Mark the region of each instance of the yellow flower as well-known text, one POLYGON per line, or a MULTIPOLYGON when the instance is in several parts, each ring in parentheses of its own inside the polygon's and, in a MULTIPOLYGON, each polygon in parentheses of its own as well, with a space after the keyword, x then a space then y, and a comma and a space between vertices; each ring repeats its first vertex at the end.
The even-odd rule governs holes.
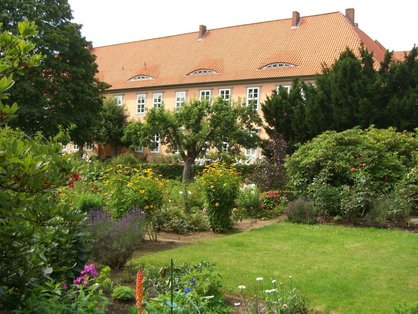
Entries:
POLYGON ((216 202, 215 205, 217 207, 221 206, 220 205, 219 202, 216 202))
POLYGON ((142 189, 139 191, 141 194, 145 193, 145 191, 146 190, 142 189))
POLYGON ((147 205, 144 206, 145 209, 149 209, 149 206, 147 205))

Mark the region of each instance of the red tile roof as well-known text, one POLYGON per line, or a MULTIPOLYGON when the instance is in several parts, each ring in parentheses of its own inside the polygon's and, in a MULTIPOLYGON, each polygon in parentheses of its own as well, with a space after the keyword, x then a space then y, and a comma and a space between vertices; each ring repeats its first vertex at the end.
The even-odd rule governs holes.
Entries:
POLYGON ((197 32, 152 39, 94 48, 93 52, 97 57, 99 68, 98 78, 112 85, 111 89, 144 88, 184 84, 224 82, 241 80, 311 76, 321 72, 323 62, 330 66, 348 46, 357 54, 361 42, 374 53, 377 62, 381 61, 385 52, 385 48, 356 27, 340 12, 302 17, 299 26, 295 29, 291 28, 292 18, 209 30, 201 40, 197 32), (271 69, 261 69, 261 67, 274 62, 293 64, 297 67, 283 67, 271 69), (214 70, 216 74, 200 75, 187 75, 198 69, 214 70), (127 81, 138 75, 152 76, 153 80, 135 81, 127 81))

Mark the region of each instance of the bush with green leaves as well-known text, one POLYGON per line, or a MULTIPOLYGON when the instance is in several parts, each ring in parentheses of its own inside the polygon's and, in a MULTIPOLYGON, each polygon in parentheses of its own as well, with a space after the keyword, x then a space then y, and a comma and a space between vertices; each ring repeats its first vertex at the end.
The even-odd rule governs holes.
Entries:
POLYGON ((240 213, 240 218, 259 218, 263 217, 263 213, 261 205, 260 194, 261 194, 258 188, 254 187, 254 188, 244 186, 239 192, 237 200, 238 210, 241 214, 240 213))
POLYGON ((114 288, 111 294, 112 298, 123 302, 135 300, 135 291, 132 287, 128 286, 118 286, 114 288))
POLYGON ((317 211, 314 207, 313 203, 300 198, 289 202, 285 209, 285 213, 289 221, 295 223, 315 224, 316 222, 317 211))
POLYGON ((166 184, 167 192, 166 198, 165 200, 166 206, 176 206, 182 208, 186 212, 190 212, 191 208, 196 207, 200 209, 204 207, 205 198, 202 190, 199 185, 195 182, 191 182, 183 183, 179 181, 175 180, 171 180, 166 184))
POLYGON ((92 247, 92 258, 101 264, 109 266, 113 269, 118 269, 122 268, 135 249, 139 248, 145 233, 145 215, 141 209, 132 209, 121 218, 116 220, 101 210, 94 210, 89 212, 88 228, 94 241, 92 247))
MULTIPOLYGON (((397 132, 393 129, 376 129, 371 127, 365 130, 356 128, 340 132, 329 131, 322 134, 302 146, 291 156, 286 160, 286 167, 291 185, 296 191, 299 196, 307 197, 312 200, 319 211, 323 214, 334 216, 340 215, 344 218, 354 221, 362 220, 371 209, 375 199, 392 193, 407 174, 416 164, 416 156, 418 148, 416 133, 404 132, 397 132)), ((409 193, 408 203, 413 203, 413 193, 409 193)), ((411 186, 416 185, 412 180, 411 186)))
POLYGON ((171 284, 171 279, 170 266, 160 268, 147 265, 144 268, 145 278, 144 285, 146 298, 145 299, 145 310, 149 313, 170 313, 170 306, 175 307, 174 312, 193 313, 229 313, 229 308, 223 303, 222 281, 219 273, 214 264, 207 262, 201 262, 196 264, 190 264, 174 265, 173 272, 173 281, 171 284), (174 301, 172 305, 171 301, 171 286, 173 287, 174 295, 174 301))
POLYGON ((221 163, 214 163, 206 167, 205 168, 201 176, 197 179, 205 193, 207 204, 207 212, 211 229, 217 232, 224 232, 229 230, 233 227, 233 222, 231 218, 232 210, 235 206, 235 202, 239 194, 240 178, 236 170, 233 166, 227 166, 221 163))
POLYGON ((262 193, 260 196, 261 207, 266 218, 267 217, 273 217, 283 213, 283 211, 287 203, 287 198, 276 191, 269 190, 269 191, 262 193))
POLYGON ((45 314, 51 314, 60 313, 64 314, 81 313, 93 313, 102 314, 106 313, 107 306, 109 302, 98 279, 99 274, 96 270, 93 264, 85 265, 79 275, 70 283, 62 282, 62 283, 51 280, 33 289, 23 305, 24 313, 45 314))
POLYGON ((88 254, 90 238, 86 229, 86 215, 69 204, 62 204, 60 198, 60 189, 70 189, 71 180, 67 180, 67 176, 72 177, 75 173, 72 162, 68 157, 61 154, 61 145, 48 143, 41 135, 29 140, 23 133, 3 127, 0 131, 0 214, 0 311, 10 311, 18 309, 33 288, 46 282, 49 277, 55 280, 65 280, 79 270, 88 258, 88 254))
POLYGON ((209 224, 208 220, 207 215, 198 208, 193 208, 188 214, 182 209, 178 207, 174 206, 165 206, 163 209, 155 211, 155 227, 157 231, 170 232, 170 233, 183 234, 190 232, 203 231, 209 230, 209 224))

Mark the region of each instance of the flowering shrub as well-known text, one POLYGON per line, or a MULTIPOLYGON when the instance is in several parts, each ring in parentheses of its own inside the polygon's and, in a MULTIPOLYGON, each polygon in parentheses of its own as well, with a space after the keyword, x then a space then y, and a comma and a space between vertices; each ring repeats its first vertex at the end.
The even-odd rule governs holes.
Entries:
POLYGON ((239 192, 240 178, 235 168, 226 166, 225 164, 218 163, 214 163, 206 167, 205 168, 201 176, 197 179, 205 193, 207 204, 207 210, 210 226, 213 231, 223 232, 231 229, 233 224, 231 217, 232 210, 235 205, 235 201, 239 192))
POLYGON ((123 267, 127 260, 133 252, 140 244, 145 232, 145 218, 141 209, 134 209, 124 215, 121 219, 115 220, 111 218, 108 214, 100 210, 96 210, 89 212, 89 216, 88 225, 94 241, 92 248, 92 258, 99 262, 116 269, 123 267))
POLYGON ((248 298, 245 292, 246 290, 246 285, 239 285, 238 288, 243 299, 243 304, 239 303, 235 303, 235 306, 241 308, 240 313, 287 313, 308 313, 308 307, 305 299, 296 288, 292 287, 292 278, 290 275, 289 277, 287 286, 281 282, 277 283, 275 279, 271 280, 271 285, 267 288, 264 284, 264 278, 260 277, 256 278, 257 283, 256 287, 255 298, 248 298))
POLYGON ((261 207, 267 215, 271 217, 272 216, 283 213, 283 211, 287 203, 287 201, 286 197, 282 196, 282 195, 275 191, 270 190, 261 194, 260 197, 261 207))
POLYGON ((258 188, 249 186, 245 186, 241 188, 237 199, 238 208, 234 210, 233 214, 234 214, 235 219, 239 219, 251 217, 252 218, 259 218, 263 217, 260 199, 260 192, 258 188))
POLYGON ((53 281, 49 281, 44 284, 33 289, 29 297, 23 307, 31 313, 47 314, 60 313, 68 314, 73 313, 105 313, 109 301, 105 296, 101 285, 98 279, 99 274, 96 270, 93 264, 84 266, 78 277, 73 280, 73 284, 59 283, 53 281))
POLYGON ((147 219, 151 221, 154 211, 162 206, 163 202, 163 195, 162 191, 165 185, 165 181, 155 175, 151 169, 140 170, 136 168, 132 168, 117 164, 116 166, 107 168, 103 177, 102 187, 103 195, 109 211, 115 219, 123 216, 126 212, 135 207, 144 209, 147 219))

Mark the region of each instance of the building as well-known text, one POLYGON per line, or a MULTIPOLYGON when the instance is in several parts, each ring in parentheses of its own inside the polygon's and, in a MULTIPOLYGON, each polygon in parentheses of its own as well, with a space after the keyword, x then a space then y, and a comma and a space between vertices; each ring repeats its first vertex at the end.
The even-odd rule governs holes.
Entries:
MULTIPOLYGON (((92 52, 96 55, 99 68, 98 78, 112 86, 106 91, 106 96, 115 97, 119 103, 125 103, 131 117, 142 119, 149 108, 161 106, 162 102, 167 108, 175 110, 186 100, 195 97, 222 97, 226 99, 243 99, 247 102, 254 102, 258 105, 273 91, 281 85, 289 89, 294 78, 299 78, 307 82, 312 82, 317 74, 321 72, 323 62, 330 66, 347 47, 356 53, 362 42, 368 50, 373 51, 377 63, 382 61, 386 50, 379 42, 373 40, 361 30, 355 22, 355 9, 347 9, 345 14, 338 12, 309 16, 303 16, 294 11, 291 18, 222 28, 211 30, 200 24, 198 31, 184 34, 94 48, 92 52)), ((149 159, 164 153, 164 148, 159 147, 153 150, 141 147, 136 148, 136 154, 145 155, 149 159)), ((256 150, 246 150, 247 157, 255 157, 260 153, 256 150)), ((155 141, 160 141, 157 135, 155 141)))

